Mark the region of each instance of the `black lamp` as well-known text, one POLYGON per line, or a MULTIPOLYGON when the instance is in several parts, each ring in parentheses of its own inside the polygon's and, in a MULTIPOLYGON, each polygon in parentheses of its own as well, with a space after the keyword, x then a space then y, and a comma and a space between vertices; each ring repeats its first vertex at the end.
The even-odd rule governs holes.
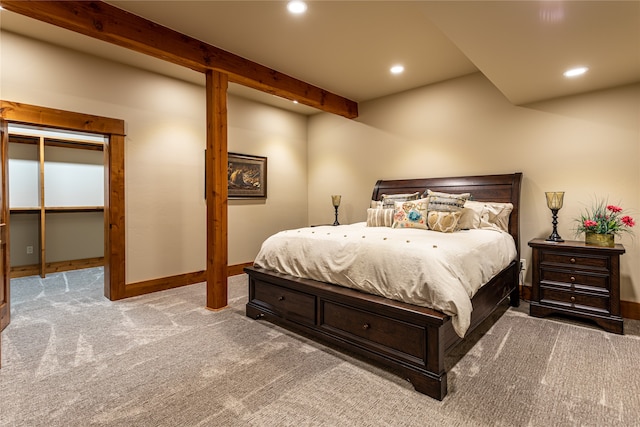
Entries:
POLYGON ((552 213, 552 218, 553 230, 550 236, 546 239, 547 241, 562 242, 564 241, 560 236, 557 231, 557 215, 558 211, 562 208, 563 202, 564 192, 545 192, 548 207, 552 213))
POLYGON ((335 226, 340 225, 338 221, 338 208, 340 204, 341 200, 341 195, 333 195, 331 196, 332 200, 332 203, 335 209, 335 220, 333 224, 333 226, 335 226))

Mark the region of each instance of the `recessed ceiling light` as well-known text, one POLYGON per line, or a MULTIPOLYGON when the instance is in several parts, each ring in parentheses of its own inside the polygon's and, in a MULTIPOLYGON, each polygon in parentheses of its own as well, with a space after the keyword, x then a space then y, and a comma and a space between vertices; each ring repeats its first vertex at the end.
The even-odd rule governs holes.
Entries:
POLYGON ((393 65, 395 66, 391 67, 390 72, 393 74, 399 74, 403 72, 404 70, 404 66, 400 65, 393 65))
POLYGON ((291 1, 287 4, 287 8, 290 13, 297 14, 301 14, 307 11, 307 6, 305 2, 297 0, 293 1, 291 1))
POLYGON ((576 67, 578 68, 569 69, 562 74, 566 77, 576 77, 584 74, 588 71, 588 67, 576 67))

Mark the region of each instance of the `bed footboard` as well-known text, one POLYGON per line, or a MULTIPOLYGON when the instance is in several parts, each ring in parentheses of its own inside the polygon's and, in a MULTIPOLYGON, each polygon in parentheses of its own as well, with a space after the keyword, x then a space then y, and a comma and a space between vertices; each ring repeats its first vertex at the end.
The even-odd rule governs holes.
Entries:
POLYGON ((446 327, 451 321, 449 317, 436 311, 366 294, 353 290, 306 279, 300 279, 250 266, 244 270, 249 275, 249 298, 246 308, 246 316, 256 319, 264 319, 287 328, 308 334, 338 348, 350 351, 373 360, 410 381, 416 390, 439 400, 443 399, 447 392, 447 384, 444 362, 446 331, 453 331, 452 327, 446 327))

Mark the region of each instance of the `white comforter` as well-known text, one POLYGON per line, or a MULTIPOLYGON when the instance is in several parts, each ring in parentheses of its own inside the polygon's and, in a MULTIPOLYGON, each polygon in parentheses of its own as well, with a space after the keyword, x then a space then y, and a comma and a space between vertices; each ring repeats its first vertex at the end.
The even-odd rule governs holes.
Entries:
POLYGON ((349 225, 312 227, 283 231, 267 238, 254 262, 256 266, 295 276, 336 284, 392 299, 439 310, 451 316, 455 332, 462 337, 469 328, 472 308, 471 299, 478 289, 516 258, 516 250, 514 240, 508 233, 494 230, 477 229, 446 233, 416 229, 395 229, 387 227, 366 227, 366 222, 349 225))

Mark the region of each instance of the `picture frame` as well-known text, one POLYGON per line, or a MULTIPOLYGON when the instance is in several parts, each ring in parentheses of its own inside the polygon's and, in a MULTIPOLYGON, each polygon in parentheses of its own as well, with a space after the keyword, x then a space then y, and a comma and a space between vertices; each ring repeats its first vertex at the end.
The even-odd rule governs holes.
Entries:
POLYGON ((227 173, 228 179, 228 199, 257 198, 267 198, 267 157, 248 155, 236 153, 228 153, 228 169, 227 173))

